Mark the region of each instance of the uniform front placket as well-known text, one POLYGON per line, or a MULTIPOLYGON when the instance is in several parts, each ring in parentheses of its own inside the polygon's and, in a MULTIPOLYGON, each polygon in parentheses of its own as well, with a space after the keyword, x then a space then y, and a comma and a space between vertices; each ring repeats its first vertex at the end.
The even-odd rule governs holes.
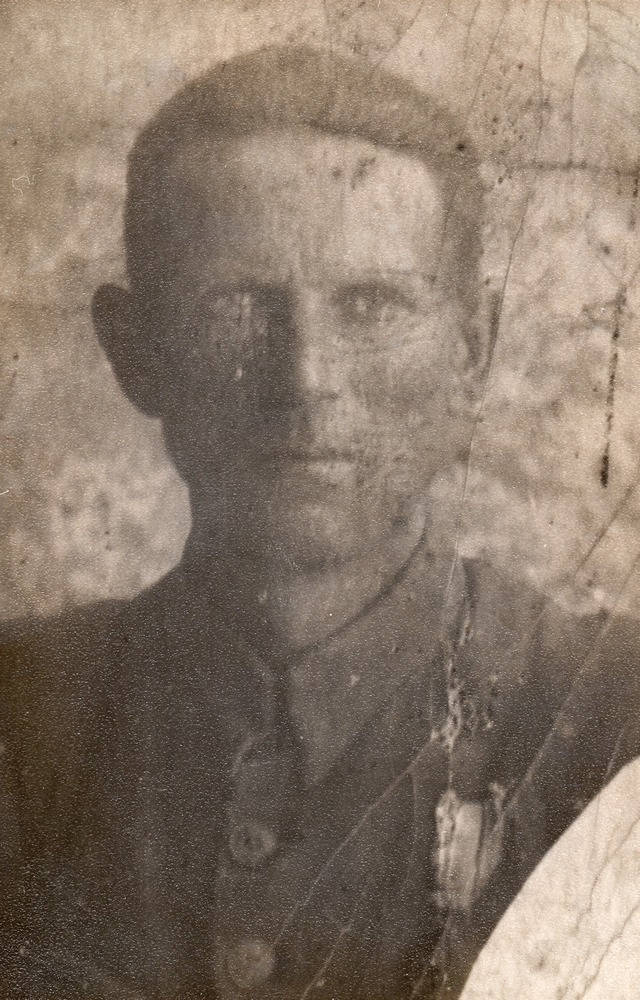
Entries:
POLYGON ((231 768, 231 795, 227 805, 227 826, 219 864, 216 895, 217 931, 214 962, 217 986, 223 997, 245 996, 268 983, 275 971, 276 957, 273 941, 276 935, 276 916, 269 898, 273 892, 274 862, 296 835, 295 803, 300 800, 301 768, 300 751, 289 722, 281 682, 270 672, 266 672, 264 685, 262 729, 248 733, 239 746, 231 768))

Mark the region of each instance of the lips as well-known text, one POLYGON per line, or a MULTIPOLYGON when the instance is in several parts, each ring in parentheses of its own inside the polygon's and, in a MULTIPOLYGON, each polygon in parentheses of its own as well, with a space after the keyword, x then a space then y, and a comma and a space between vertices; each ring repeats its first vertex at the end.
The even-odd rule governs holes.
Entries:
POLYGON ((270 442, 264 442, 262 449, 257 441, 258 446, 256 450, 259 464, 274 466, 308 466, 318 464, 346 463, 350 464, 362 462, 364 456, 360 451, 350 448, 317 447, 312 445, 304 446, 284 446, 270 442))
POLYGON ((351 462, 358 460, 358 454, 352 451, 340 451, 332 449, 323 450, 311 449, 285 449, 270 453, 267 457, 267 461, 299 463, 307 464, 314 463, 351 462))
POLYGON ((313 490, 307 499, 319 498, 313 491, 319 488, 353 486, 353 481, 357 468, 360 464, 358 455, 352 451, 342 451, 331 449, 280 449, 275 452, 270 452, 261 459, 261 464, 266 474, 273 483, 279 482, 281 486, 288 490, 292 489, 300 501, 306 497, 308 489, 313 490))

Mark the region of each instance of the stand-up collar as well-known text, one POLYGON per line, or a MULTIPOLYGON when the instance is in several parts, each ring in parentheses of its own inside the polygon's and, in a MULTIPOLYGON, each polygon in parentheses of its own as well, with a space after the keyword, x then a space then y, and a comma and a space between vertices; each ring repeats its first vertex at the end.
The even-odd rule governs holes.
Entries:
MULTIPOLYGON (((284 662, 271 662, 228 624, 224 599, 219 590, 206 585, 206 568, 188 549, 175 580, 191 605, 191 622, 195 604, 202 619, 201 636, 218 648, 220 635, 226 636, 226 646, 234 634, 237 649, 254 664, 242 683, 251 686, 260 675, 266 698, 270 697, 275 687, 281 691, 302 745, 307 782, 315 783, 325 776, 365 724, 391 699, 394 692, 406 680, 430 670, 434 655, 458 623, 465 592, 463 567, 459 565, 444 608, 447 574, 423 541, 389 588, 379 595, 366 612, 326 641, 317 644, 284 662)), ((237 679, 229 678, 229 684, 237 684, 237 679)))
POLYGON ((433 557, 423 544, 416 552, 393 588, 380 597, 367 613, 335 636, 305 652, 289 667, 288 677, 290 710, 307 753, 307 778, 311 783, 322 779, 360 730, 383 706, 388 705, 398 687, 411 678, 432 670, 434 660, 459 613, 463 588, 457 574, 454 596, 450 593, 446 612, 442 609, 445 596, 441 573, 437 575, 433 557))

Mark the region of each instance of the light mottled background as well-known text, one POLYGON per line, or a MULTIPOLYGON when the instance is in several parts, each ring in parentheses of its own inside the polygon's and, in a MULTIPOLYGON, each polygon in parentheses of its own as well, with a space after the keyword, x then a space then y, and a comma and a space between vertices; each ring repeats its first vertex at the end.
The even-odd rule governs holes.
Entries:
MULTIPOLYGON (((89 313, 90 294, 101 281, 124 281, 121 228, 126 156, 138 129, 181 84, 220 59, 273 42, 288 40, 361 53, 429 89, 460 115, 481 151, 487 192, 484 269, 487 290, 504 296, 495 356, 466 481, 462 472, 434 488, 441 497, 467 483, 460 545, 465 553, 481 553, 576 608, 604 605, 640 616, 640 231, 640 7, 635 0, 363 0, 230 3, 213 0, 6 0, 1 4, 0 137, 2 240, 0 283, 2 394, 0 409, 0 619, 113 596, 130 596, 163 574, 178 560, 189 528, 188 494, 168 462, 157 424, 138 415, 123 397, 93 336, 89 313), (605 487, 600 472, 609 437, 609 476, 605 487)), ((468 995, 512 997, 532 983, 529 996, 636 997, 621 976, 581 983, 577 968, 607 969, 616 922, 576 916, 584 902, 571 901, 561 873, 582 857, 585 907, 620 852, 607 848, 629 826, 624 858, 606 885, 631 888, 616 912, 623 924, 640 899, 640 849, 633 839, 635 816, 614 820, 623 805, 640 795, 634 770, 615 785, 595 821, 591 811, 552 854, 518 902, 526 924, 503 923, 468 995), (535 937, 535 910, 556 905, 570 916, 535 937), (577 942, 573 967, 566 957, 571 932, 577 942), (615 825, 595 836, 603 815, 615 825)), ((624 955, 640 954, 640 924, 629 917, 624 934, 636 933, 624 955)), ((602 903, 611 917, 613 893, 602 890, 602 903)), ((627 984, 640 981, 637 964, 627 984)))

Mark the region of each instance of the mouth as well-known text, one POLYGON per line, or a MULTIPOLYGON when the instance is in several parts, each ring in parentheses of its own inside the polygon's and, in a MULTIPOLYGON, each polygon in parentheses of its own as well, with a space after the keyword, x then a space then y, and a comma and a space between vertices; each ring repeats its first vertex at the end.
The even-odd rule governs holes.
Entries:
POLYGON ((267 453, 263 458, 261 463, 265 472, 271 479, 285 483, 296 484, 295 489, 304 493, 307 489, 312 489, 312 496, 317 498, 316 489, 334 489, 352 484, 356 470, 360 463, 358 455, 352 451, 331 449, 297 448, 280 450, 267 453))
POLYGON ((264 458, 265 463, 278 465, 297 464, 306 465, 347 463, 351 464, 359 460, 360 456, 355 451, 343 451, 331 449, 280 449, 267 453, 264 458))

